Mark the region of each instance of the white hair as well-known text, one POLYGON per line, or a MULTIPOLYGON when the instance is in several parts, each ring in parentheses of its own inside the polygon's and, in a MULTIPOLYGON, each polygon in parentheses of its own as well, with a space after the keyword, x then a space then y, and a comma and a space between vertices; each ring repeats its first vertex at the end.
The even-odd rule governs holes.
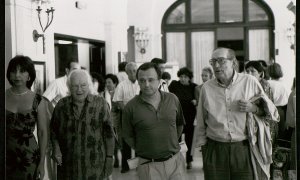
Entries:
POLYGON ((76 70, 72 70, 69 75, 67 79, 67 85, 70 91, 71 91, 71 80, 72 76, 75 76, 73 75, 83 73, 85 76, 87 80, 88 84, 89 92, 90 94, 94 94, 94 95, 98 94, 97 90, 94 89, 93 86, 92 78, 89 72, 85 70, 81 69, 74 69, 76 70))
POLYGON ((137 64, 134 62, 130 62, 126 64, 125 69, 126 73, 128 70, 130 66, 131 68, 131 66, 136 68, 137 70, 137 64))

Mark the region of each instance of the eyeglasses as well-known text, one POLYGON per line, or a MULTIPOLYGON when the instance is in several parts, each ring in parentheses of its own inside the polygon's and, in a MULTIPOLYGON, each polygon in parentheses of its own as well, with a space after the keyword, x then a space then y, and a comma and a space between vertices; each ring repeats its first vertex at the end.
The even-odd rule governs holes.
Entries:
POLYGON ((218 57, 220 58, 213 58, 209 60, 210 65, 215 66, 218 61, 219 66, 220 65, 222 65, 226 63, 226 60, 230 60, 230 59, 222 57, 218 57))

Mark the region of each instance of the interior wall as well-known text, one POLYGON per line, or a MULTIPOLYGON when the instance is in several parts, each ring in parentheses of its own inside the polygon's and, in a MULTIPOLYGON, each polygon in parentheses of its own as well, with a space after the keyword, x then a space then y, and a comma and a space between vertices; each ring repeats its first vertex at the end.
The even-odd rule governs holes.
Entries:
MULTIPOLYGON (((106 56, 107 61, 106 66, 107 73, 116 73, 117 71, 118 60, 117 55, 119 51, 126 52, 127 48, 126 32, 127 26, 127 0, 121 2, 117 0, 112 0, 108 1, 104 0, 99 0, 79 1, 84 4, 86 8, 82 9, 75 8, 75 1, 73 0, 54 1, 53 5, 55 9, 54 15, 54 19, 50 27, 46 30, 45 37, 46 54, 43 54, 42 49, 43 42, 41 38, 36 42, 33 41, 32 32, 35 28, 40 33, 42 32, 38 22, 36 8, 36 4, 31 1, 33 0, 5 0, 5 31, 6 35, 5 44, 5 62, 6 66, 11 58, 18 54, 22 54, 30 57, 35 61, 42 61, 46 62, 46 84, 55 79, 55 62, 54 39, 54 33, 61 34, 90 39, 99 40, 105 42, 107 51, 106 56), (110 28, 110 32, 106 30, 110 28)), ((86 59, 86 55, 81 54, 79 61, 86 67, 88 63, 86 59)), ((43 25, 46 20, 44 16, 42 20, 43 25)))
POLYGON ((291 45, 287 37, 287 29, 290 28, 295 21, 295 15, 290 11, 289 11, 287 7, 290 2, 290 0, 282 0, 278 1, 270 0, 265 0, 265 2, 269 5, 273 12, 275 21, 275 49, 278 49, 278 53, 275 57, 275 62, 281 65, 283 72, 284 76, 281 80, 287 89, 291 89, 293 81, 294 76, 295 78, 296 63, 296 59, 295 52, 290 47, 291 45))
MULTIPOLYGON (((162 57, 161 30, 161 24, 164 13, 175 0, 121 0, 112 0, 108 1, 104 0, 91 0, 87 1, 79 0, 86 5, 86 9, 76 9, 74 0, 54 1, 55 12, 53 23, 47 30, 45 34, 46 40, 46 54, 42 54, 42 41, 40 38, 37 43, 32 40, 32 32, 34 28, 41 34, 41 29, 38 22, 35 4, 30 0, 5 0, 5 62, 6 66, 11 58, 17 54, 23 54, 29 56, 35 61, 42 61, 46 62, 47 80, 46 85, 55 78, 54 43, 54 33, 64 34, 79 37, 104 41, 106 46, 106 73, 116 73, 118 62, 118 52, 127 52, 127 30, 129 26, 142 27, 148 27, 151 35, 150 48, 146 50, 150 53, 149 58, 158 57, 162 57)), ((286 8, 290 0, 283 0, 279 1, 269 0, 264 0, 271 8, 275 17, 275 47, 279 52, 275 57, 275 61, 281 65, 284 73, 283 81, 288 89, 291 87, 293 79, 295 75, 295 52, 290 48, 290 44, 286 36, 286 31, 295 21, 295 15, 286 8)))

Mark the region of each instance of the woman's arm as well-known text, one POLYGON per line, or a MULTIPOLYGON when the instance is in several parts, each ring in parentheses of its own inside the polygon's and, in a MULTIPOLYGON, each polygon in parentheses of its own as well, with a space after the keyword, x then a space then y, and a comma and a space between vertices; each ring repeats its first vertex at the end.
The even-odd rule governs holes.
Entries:
POLYGON ((40 161, 38 167, 38 174, 40 175, 40 179, 43 179, 45 173, 44 171, 45 157, 47 149, 48 141, 49 120, 49 119, 51 119, 47 110, 47 101, 44 99, 42 99, 39 105, 37 110, 38 110, 37 130, 37 134, 40 153, 40 161))

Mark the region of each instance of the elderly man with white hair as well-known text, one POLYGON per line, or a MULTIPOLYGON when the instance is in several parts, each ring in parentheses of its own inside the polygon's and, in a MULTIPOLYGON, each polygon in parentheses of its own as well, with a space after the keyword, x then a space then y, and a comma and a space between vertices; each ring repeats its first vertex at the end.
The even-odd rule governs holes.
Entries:
POLYGON ((72 95, 61 99, 56 106, 53 113, 50 126, 51 134, 51 141, 55 144, 54 155, 59 165, 58 167, 57 180, 64 180, 108 179, 112 172, 112 162, 114 146, 113 132, 110 117, 110 112, 108 104, 103 97, 98 96, 94 94, 91 77, 87 71, 78 69, 71 72, 67 80, 67 85, 72 95))

